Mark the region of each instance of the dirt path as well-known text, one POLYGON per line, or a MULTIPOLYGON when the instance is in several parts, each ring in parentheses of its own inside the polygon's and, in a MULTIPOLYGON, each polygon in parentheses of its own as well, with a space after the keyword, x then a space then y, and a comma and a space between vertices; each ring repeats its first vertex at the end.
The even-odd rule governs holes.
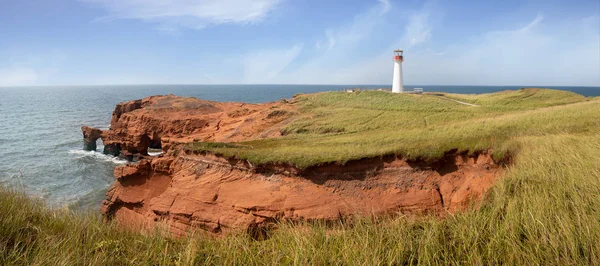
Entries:
POLYGON ((433 95, 447 100, 453 101, 457 103, 469 106, 478 107, 480 107, 480 105, 473 104, 457 100, 449 98, 445 96, 439 95, 433 95))

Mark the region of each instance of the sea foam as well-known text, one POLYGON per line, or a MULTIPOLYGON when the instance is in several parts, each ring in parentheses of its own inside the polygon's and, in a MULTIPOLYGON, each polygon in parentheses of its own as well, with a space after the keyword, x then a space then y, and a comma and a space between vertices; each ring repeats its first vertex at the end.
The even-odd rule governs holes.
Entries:
POLYGON ((117 164, 124 164, 128 163, 128 161, 120 158, 94 151, 76 150, 69 150, 69 153, 72 154, 79 155, 78 158, 82 158, 86 157, 91 158, 107 161, 117 164))

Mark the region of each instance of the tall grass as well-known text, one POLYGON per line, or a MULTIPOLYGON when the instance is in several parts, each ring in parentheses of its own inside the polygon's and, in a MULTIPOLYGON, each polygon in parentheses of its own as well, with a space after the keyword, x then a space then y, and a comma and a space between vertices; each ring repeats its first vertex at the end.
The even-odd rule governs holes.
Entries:
MULTIPOLYGON (((459 141, 452 143, 451 136, 483 145, 494 144, 477 138, 494 136, 509 149, 515 151, 513 163, 490 191, 480 207, 444 217, 411 217, 401 216, 375 219, 356 217, 335 224, 307 223, 299 225, 280 224, 268 240, 254 242, 243 230, 218 237, 198 232, 182 238, 165 237, 161 230, 140 232, 123 228, 114 223, 103 221, 97 214, 77 215, 65 209, 47 209, 42 202, 25 197, 22 193, 0 189, 0 265, 190 265, 197 264, 220 265, 225 264, 248 265, 264 264, 393 265, 405 264, 436 265, 489 264, 537 265, 592 265, 600 263, 600 127, 597 99, 544 109, 528 108, 495 114, 487 110, 471 121, 456 121, 455 132, 450 124, 443 127, 451 137, 445 138, 441 134, 424 136, 415 146, 425 144, 428 137, 436 137, 446 143, 466 148, 470 146, 459 141), (460 136, 461 129, 470 135, 460 136)), ((344 133, 326 141, 322 145, 344 144, 344 133)), ((213 148, 226 149, 230 147, 215 144, 213 148)), ((371 143, 384 143, 381 138, 371 143)))
POLYGON ((482 207, 440 219, 436 217, 400 217, 375 220, 357 217, 336 225, 313 224, 297 225, 280 224, 268 240, 254 241, 241 231, 222 237, 216 237, 200 233, 186 238, 174 239, 165 237, 158 232, 137 233, 120 228, 116 224, 102 221, 97 215, 75 215, 66 210, 47 210, 40 202, 26 198, 21 194, 4 190, 0 192, 0 264, 58 264, 62 265, 85 264, 107 265, 210 264, 235 264, 242 265, 265 264, 366 264, 472 264, 567 265, 596 264, 600 262, 600 157, 600 135, 578 136, 559 134, 550 136, 523 137, 514 140, 523 146, 514 163, 487 196, 482 207))

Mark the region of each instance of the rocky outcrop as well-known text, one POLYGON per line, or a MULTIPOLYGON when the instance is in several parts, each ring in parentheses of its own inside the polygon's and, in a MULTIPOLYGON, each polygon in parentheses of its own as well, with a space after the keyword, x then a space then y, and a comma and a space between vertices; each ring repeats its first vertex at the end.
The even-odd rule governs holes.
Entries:
MULTIPOLYGON (((196 140, 209 141, 235 141, 279 136, 282 128, 290 119, 295 110, 294 105, 284 101, 264 104, 220 103, 169 95, 151 97, 136 101, 119 104, 113 113, 110 130, 100 132, 105 145, 112 147, 122 156, 139 159, 138 163, 116 167, 114 173, 116 180, 107 193, 101 208, 102 213, 125 224, 145 227, 165 223, 174 234, 182 234, 192 228, 199 228, 217 233, 237 228, 244 228, 253 232, 262 232, 278 221, 337 220, 353 215, 380 215, 402 213, 432 213, 437 214, 452 213, 478 201, 492 185, 501 171, 487 151, 469 154, 450 151, 439 161, 410 160, 394 155, 350 161, 344 164, 332 163, 301 169, 285 164, 252 165, 248 161, 224 157, 209 153, 187 151, 177 144, 196 140), (162 148, 164 153, 156 157, 147 156, 147 148, 162 148)), ((97 131, 84 127, 84 135, 91 140, 98 135, 97 131)))
POLYGON ((86 126, 82 126, 84 145, 83 149, 89 151, 95 151, 97 147, 97 143, 96 143, 99 138, 101 138, 102 132, 102 130, 86 126))
POLYGON ((229 102, 215 102, 198 99, 169 95, 150 97, 118 104, 112 114, 110 129, 103 131, 86 126, 82 127, 84 138, 84 148, 95 151, 95 143, 98 138, 102 139, 104 146, 104 153, 131 159, 138 159, 148 155, 148 148, 168 150, 169 146, 175 143, 182 143, 194 141, 239 141, 257 138, 275 137, 281 135, 280 129, 286 122, 293 110, 294 106, 285 102, 278 102, 262 104, 252 104, 229 102), (280 115, 271 115, 275 112, 280 115))

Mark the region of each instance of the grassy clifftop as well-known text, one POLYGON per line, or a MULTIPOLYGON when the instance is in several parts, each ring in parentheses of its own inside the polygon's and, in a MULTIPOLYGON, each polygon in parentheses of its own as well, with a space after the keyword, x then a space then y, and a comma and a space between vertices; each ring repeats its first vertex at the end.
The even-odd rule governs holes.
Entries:
POLYGON ((481 207, 445 217, 399 217, 377 221, 360 217, 337 225, 308 224, 299 226, 281 225, 267 241, 252 241, 243 231, 219 238, 203 234, 177 239, 163 237, 160 233, 140 233, 123 230, 113 223, 105 223, 96 215, 76 215, 66 210, 47 210, 41 202, 29 199, 20 194, 0 189, 0 264, 5 265, 230 265, 282 264, 309 265, 404 265, 415 264, 438 265, 494 265, 499 264, 522 265, 595 265, 600 261, 600 101, 558 91, 541 91, 556 96, 551 98, 530 96, 513 106, 483 99, 531 94, 526 90, 479 96, 447 95, 455 99, 480 104, 482 107, 470 107, 430 95, 393 95, 367 91, 355 94, 331 93, 298 96, 296 102, 304 107, 300 114, 306 116, 288 125, 291 134, 282 139, 252 142, 253 148, 241 149, 231 145, 205 145, 212 149, 259 160, 258 156, 268 156, 269 160, 294 160, 307 163, 387 152, 410 151, 413 156, 430 154, 423 144, 437 152, 453 146, 465 149, 496 147, 519 150, 514 156, 514 161, 488 194, 481 207), (329 120, 339 132, 322 132, 329 120), (376 116, 369 120, 368 113, 396 119, 385 122, 376 116), (301 154, 310 158, 303 162, 301 154), (341 110, 353 115, 349 118, 341 110))
POLYGON ((515 91, 510 90, 487 94, 455 94, 445 93, 444 96, 455 99, 475 104, 478 104, 499 110, 508 110, 531 109, 559 105, 569 104, 582 101, 586 98, 581 95, 572 92, 556 90, 535 88, 528 88, 515 91))
POLYGON ((281 138, 243 142, 238 145, 215 145, 211 143, 191 143, 186 148, 190 150, 206 150, 225 155, 245 159, 257 164, 273 162, 287 162, 302 167, 328 162, 345 162, 349 160, 391 154, 397 154, 410 158, 439 158, 448 150, 471 151, 493 149, 500 158, 507 152, 517 152, 516 138, 531 136, 541 136, 566 133, 571 134, 589 134, 600 129, 596 121, 600 114, 600 100, 587 98, 571 92, 543 89, 521 89, 523 90, 476 95, 442 94, 395 94, 379 91, 363 91, 355 93, 331 92, 295 96, 293 103, 298 105, 300 111, 284 129, 285 136, 281 138), (480 106, 468 106, 452 100, 474 103, 480 106))

